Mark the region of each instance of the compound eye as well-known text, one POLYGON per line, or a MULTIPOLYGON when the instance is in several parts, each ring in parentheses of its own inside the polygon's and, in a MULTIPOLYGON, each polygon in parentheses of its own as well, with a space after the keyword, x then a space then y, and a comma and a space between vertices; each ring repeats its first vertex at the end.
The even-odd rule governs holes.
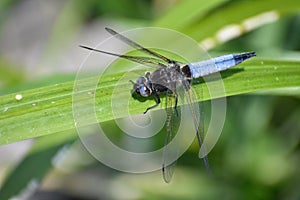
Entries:
POLYGON ((148 97, 151 93, 150 89, 145 86, 141 86, 139 89, 140 94, 145 97, 148 97))
POLYGON ((145 82, 145 78, 143 77, 139 77, 136 82, 138 84, 143 84, 145 82))

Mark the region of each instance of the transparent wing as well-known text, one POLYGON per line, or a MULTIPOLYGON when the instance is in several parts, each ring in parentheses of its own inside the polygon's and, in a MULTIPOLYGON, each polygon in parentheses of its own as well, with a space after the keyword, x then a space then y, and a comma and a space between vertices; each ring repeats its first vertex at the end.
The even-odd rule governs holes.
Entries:
MULTIPOLYGON (((194 124, 195 127, 197 140, 200 148, 203 144, 205 150, 205 143, 203 143, 204 131, 204 119, 201 115, 201 107, 199 110, 199 104, 195 99, 195 97, 192 90, 190 88, 190 84, 187 80, 183 81, 183 85, 185 89, 185 97, 184 99, 186 100, 190 110, 194 124)), ((206 154, 201 156, 202 158, 207 171, 210 172, 209 161, 208 163, 208 158, 206 155, 206 154)))
POLYGON ((134 47, 134 48, 147 54, 156 57, 154 58, 152 57, 134 56, 123 55, 115 53, 105 51, 92 48, 87 46, 82 45, 78 45, 81 47, 89 50, 106 54, 126 59, 135 62, 146 65, 152 67, 159 67, 161 68, 166 67, 171 63, 177 63, 179 62, 170 59, 158 53, 146 48, 130 39, 119 33, 109 28, 105 28, 107 32, 119 39, 130 46, 134 47))
POLYGON ((82 45, 78 45, 81 47, 89 50, 92 51, 98 52, 114 56, 122 58, 135 62, 146 65, 152 67, 166 67, 166 65, 161 62, 161 60, 155 58, 147 57, 135 56, 123 55, 109 52, 100 50, 99 49, 95 49, 87 46, 82 45))
POLYGON ((180 113, 179 113, 177 108, 175 108, 176 103, 176 99, 175 95, 168 91, 166 95, 166 110, 167 114, 166 127, 166 135, 163 154, 162 170, 163 174, 163 178, 166 183, 169 183, 171 180, 175 169, 176 163, 177 160, 173 158, 178 158, 179 150, 179 144, 175 144, 169 145, 171 141, 174 142, 176 141, 172 139, 176 136, 175 135, 177 126, 179 122, 180 117, 180 113))
POLYGON ((155 56, 155 57, 160 59, 166 62, 166 63, 170 63, 175 62, 170 59, 156 52, 150 50, 135 42, 121 34, 111 29, 106 27, 106 31, 115 36, 119 39, 124 42, 130 46, 134 47, 135 48, 140 51, 142 51, 150 55, 155 56))

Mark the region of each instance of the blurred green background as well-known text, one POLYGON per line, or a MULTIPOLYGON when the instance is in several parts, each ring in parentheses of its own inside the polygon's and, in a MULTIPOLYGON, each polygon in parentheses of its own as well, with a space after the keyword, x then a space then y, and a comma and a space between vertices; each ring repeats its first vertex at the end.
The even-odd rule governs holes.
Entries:
MULTIPOLYGON (((170 184, 164 184, 160 171, 144 174, 128 174, 108 168, 92 158, 77 139, 74 130, 43 137, 36 140, 28 140, 0 146, 0 199, 14 196, 32 199, 245 199, 300 199, 300 173, 299 166, 300 162, 299 141, 300 125, 299 121, 300 111, 299 91, 282 90, 277 92, 259 92, 227 98, 227 114, 224 129, 220 138, 209 157, 212 173, 208 175, 201 160, 197 158, 198 148, 196 143, 178 160, 174 178, 170 184)), ((119 30, 148 26, 156 26, 174 29, 190 36, 200 44, 208 38, 214 39, 214 44, 208 49, 212 56, 233 52, 256 51, 259 57, 295 61, 300 61, 300 1, 254 0, 241 1, 233 0, 191 1, 169 0, 165 1, 153 0, 92 0, 88 1, 70 0, 57 1, 35 0, 18 1, 14 0, 2 0, 0 6, 0 95, 74 80, 78 68, 86 56, 86 52, 78 48, 79 44, 96 45, 107 37, 103 27, 114 27, 119 30), (232 24, 239 24, 246 19, 264 13, 278 13, 274 18, 259 18, 251 31, 241 27, 241 33, 222 41, 215 36, 222 27, 232 24)), ((102 125, 111 129, 112 137, 122 142, 122 134, 113 122, 106 122, 102 125)), ((102 65, 95 60, 95 69, 102 65)), ((158 144, 164 140, 163 136, 158 138, 158 144)))

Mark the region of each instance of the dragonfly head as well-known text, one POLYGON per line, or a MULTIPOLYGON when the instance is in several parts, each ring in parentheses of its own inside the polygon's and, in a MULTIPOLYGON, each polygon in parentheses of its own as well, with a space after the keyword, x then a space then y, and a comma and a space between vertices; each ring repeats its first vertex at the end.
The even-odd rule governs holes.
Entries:
POLYGON ((133 88, 135 92, 139 95, 144 96, 142 97, 147 97, 151 95, 152 91, 150 87, 147 84, 147 80, 143 77, 139 77, 136 82, 135 84, 132 80, 131 82, 133 83, 133 88))

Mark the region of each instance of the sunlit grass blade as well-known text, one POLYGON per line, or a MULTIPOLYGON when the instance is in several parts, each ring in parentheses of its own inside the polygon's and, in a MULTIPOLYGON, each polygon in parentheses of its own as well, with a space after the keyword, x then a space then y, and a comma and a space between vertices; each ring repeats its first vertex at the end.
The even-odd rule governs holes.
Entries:
POLYGON ((230 0, 213 0, 209 1, 205 0, 188 0, 186 1, 181 1, 176 4, 171 10, 163 15, 155 22, 154 23, 155 26, 161 27, 165 27, 177 30, 180 30, 194 22, 197 19, 199 19, 205 16, 209 12, 217 7, 221 5, 225 2, 227 2, 230 0), (179 19, 181 20, 176 20, 176 23, 174 23, 174 19, 179 19))
MULTIPOLYGON (((0 144, 5 144, 9 143, 74 129, 75 127, 72 110, 72 102, 73 82, 67 82, 50 86, 19 92, 24 97, 20 100, 16 100, 16 93, 2 96, 0 100, 0 111, 2 112, 0 118, 0 144)), ((267 61, 253 60, 227 71, 222 72, 224 85, 226 90, 226 96, 241 94, 257 91, 268 90, 278 88, 296 87, 300 85, 300 62, 284 61, 267 61)), ((95 105, 96 115, 98 122, 108 121, 114 119, 129 116, 125 112, 117 116, 112 115, 111 102, 112 94, 117 83, 124 73, 103 75, 101 83, 97 86, 95 96, 95 105)), ((130 114, 138 114, 143 113, 145 109, 154 103, 151 99, 144 102, 136 100, 130 100, 129 106, 130 110, 130 114)), ((204 84, 194 84, 195 91, 199 90, 203 90, 203 97, 198 97, 197 101, 209 100, 211 98, 204 84)), ((128 82, 117 86, 123 88, 119 94, 121 98, 129 93, 132 88, 131 84, 128 82)), ((88 90, 85 95, 93 97, 92 93, 88 90)), ((120 101, 120 106, 127 106, 126 102, 120 101)), ((85 79, 80 82, 84 84, 90 80, 85 79)), ((99 79, 95 76, 93 79, 99 79)), ((86 113, 87 117, 90 114, 86 113)))
POLYGON ((208 49, 212 48, 218 44, 220 44, 253 30, 266 24, 274 22, 286 16, 294 14, 299 12, 300 2, 296 2, 293 0, 288 0, 283 3, 279 0, 249 1, 227 1, 223 0, 205 1, 199 1, 191 0, 189 1, 183 1, 168 13, 163 16, 154 23, 154 25, 177 30, 191 37, 208 49), (174 19, 180 19, 180 22, 174 23, 174 19))

